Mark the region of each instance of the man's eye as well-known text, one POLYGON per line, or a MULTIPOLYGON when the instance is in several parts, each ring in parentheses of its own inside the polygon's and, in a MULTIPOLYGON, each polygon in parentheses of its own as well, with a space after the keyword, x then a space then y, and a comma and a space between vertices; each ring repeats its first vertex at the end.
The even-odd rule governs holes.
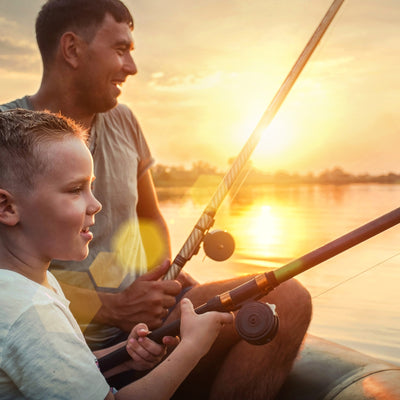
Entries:
POLYGON ((71 188, 71 193, 78 194, 82 191, 82 187, 76 187, 72 189, 71 188))

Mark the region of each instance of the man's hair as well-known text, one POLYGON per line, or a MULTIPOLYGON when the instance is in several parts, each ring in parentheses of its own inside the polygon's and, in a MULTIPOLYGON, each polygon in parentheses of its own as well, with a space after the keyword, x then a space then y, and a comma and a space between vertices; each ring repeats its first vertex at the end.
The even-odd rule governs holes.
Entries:
POLYGON ((36 19, 36 38, 43 62, 46 65, 54 56, 61 37, 67 31, 83 34, 86 41, 90 42, 94 37, 98 27, 102 24, 107 13, 109 14, 119 23, 123 22, 128 24, 131 29, 133 29, 133 18, 127 7, 119 0, 48 0, 42 7, 36 19))
POLYGON ((42 145, 50 142, 61 141, 67 138, 75 137, 87 143, 87 132, 77 124, 68 118, 45 111, 32 111, 20 109, 13 109, 6 111, 0 112, 0 187, 7 190, 30 190, 34 188, 35 177, 44 173, 49 166, 46 155, 41 151, 42 145))

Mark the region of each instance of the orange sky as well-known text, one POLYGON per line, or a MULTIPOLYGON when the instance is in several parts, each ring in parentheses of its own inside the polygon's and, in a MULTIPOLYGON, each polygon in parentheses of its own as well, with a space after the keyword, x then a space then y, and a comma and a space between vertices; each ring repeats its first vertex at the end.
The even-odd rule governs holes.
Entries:
MULTIPOLYGON (((160 163, 189 165, 198 160, 204 160, 226 171, 228 160, 239 152, 331 3, 331 0, 254 0, 247 2, 236 0, 126 0, 135 18, 135 58, 140 72, 125 84, 121 101, 129 104, 140 121, 155 157, 160 163)), ((270 129, 253 154, 254 166, 272 171, 281 169, 305 173, 340 166, 352 173, 400 173, 398 150, 400 146, 400 118, 398 110, 400 103, 400 2, 396 0, 347 0, 278 113, 270 129)), ((0 0, 0 102, 35 92, 40 82, 41 66, 34 38, 34 20, 42 0, 0 0)))

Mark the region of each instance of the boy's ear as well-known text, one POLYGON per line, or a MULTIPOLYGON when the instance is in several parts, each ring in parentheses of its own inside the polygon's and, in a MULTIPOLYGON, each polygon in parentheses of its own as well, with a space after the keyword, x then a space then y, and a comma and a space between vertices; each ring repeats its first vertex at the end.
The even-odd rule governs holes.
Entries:
POLYGON ((19 221, 19 216, 16 204, 15 204, 13 196, 9 192, 5 190, 0 188, 0 223, 11 226, 15 226, 19 221))
POLYGON ((79 36, 72 32, 65 32, 62 36, 60 40, 60 50, 63 58, 72 68, 76 69, 79 64, 79 55, 81 51, 81 48, 84 42, 79 36))

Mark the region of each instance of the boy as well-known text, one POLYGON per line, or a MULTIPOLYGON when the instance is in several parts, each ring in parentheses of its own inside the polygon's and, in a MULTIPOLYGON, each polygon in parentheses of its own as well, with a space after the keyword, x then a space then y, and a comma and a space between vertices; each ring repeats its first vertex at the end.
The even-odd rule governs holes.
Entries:
MULTIPOLYGON (((67 260, 82 260, 87 256, 89 243, 93 236, 90 230, 94 223, 94 217, 102 207, 92 193, 91 186, 94 180, 92 158, 85 144, 86 137, 82 129, 67 119, 50 113, 19 110, 0 112, 0 398, 15 399, 90 399, 137 398, 155 399, 170 398, 180 383, 208 350, 223 324, 231 322, 232 316, 226 313, 210 313, 199 316, 195 314, 190 302, 184 301, 182 305, 182 340, 168 358, 144 377, 113 394, 96 365, 96 358, 86 344, 76 321, 68 309, 69 304, 55 278, 48 270, 52 258, 67 260)), ((121 369, 149 369, 158 363, 164 354, 164 348, 145 337, 148 332, 146 325, 138 323, 129 336, 127 349, 133 360, 110 373, 117 372, 121 369)), ((172 343, 173 338, 165 338, 164 344, 172 343)), ((103 350, 102 355, 121 345, 103 350)))

